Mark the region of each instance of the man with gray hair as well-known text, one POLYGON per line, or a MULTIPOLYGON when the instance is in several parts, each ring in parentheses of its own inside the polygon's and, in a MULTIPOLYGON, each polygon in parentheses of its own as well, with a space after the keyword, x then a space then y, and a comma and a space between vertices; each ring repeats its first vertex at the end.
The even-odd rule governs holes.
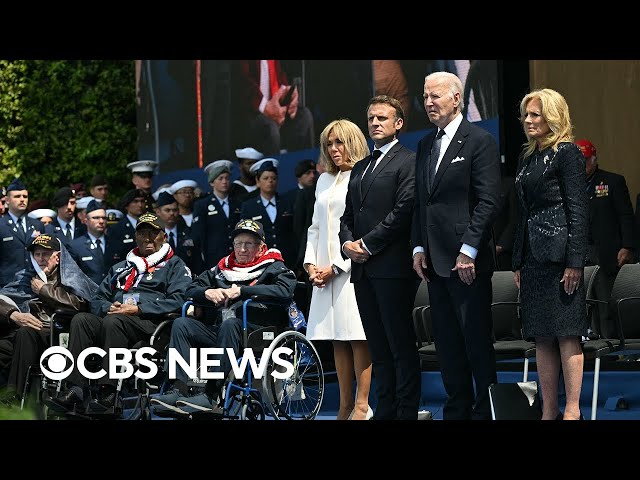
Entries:
POLYGON ((436 72, 426 76, 424 88, 424 106, 429 119, 439 129, 428 134, 419 142, 416 155, 416 198, 412 227, 413 267, 418 276, 429 283, 430 306, 435 340, 444 385, 448 395, 443 412, 444 420, 491 419, 488 386, 497 382, 492 335, 491 298, 492 294, 491 278, 494 268, 493 253, 490 246, 491 228, 499 209, 500 185, 499 155, 495 140, 490 133, 464 119, 462 113, 464 103, 462 83, 456 75, 446 72, 436 72))

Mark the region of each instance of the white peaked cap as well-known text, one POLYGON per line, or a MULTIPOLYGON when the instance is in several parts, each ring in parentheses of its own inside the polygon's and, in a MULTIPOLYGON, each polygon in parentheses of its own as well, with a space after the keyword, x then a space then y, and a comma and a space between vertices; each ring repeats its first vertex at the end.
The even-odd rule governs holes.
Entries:
POLYGON ((131 169, 132 173, 153 172, 158 165, 158 162, 153 161, 149 160, 142 160, 133 162, 127 164, 127 168, 131 169))

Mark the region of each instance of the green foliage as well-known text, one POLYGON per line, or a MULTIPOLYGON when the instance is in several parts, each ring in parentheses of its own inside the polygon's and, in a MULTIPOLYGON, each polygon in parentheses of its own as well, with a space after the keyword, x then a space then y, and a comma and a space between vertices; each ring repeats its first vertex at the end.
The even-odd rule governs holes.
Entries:
POLYGON ((50 199, 56 190, 73 182, 89 182, 96 172, 105 175, 110 183, 112 195, 117 198, 129 188, 130 174, 125 165, 136 159, 136 123, 134 69, 133 61, 99 60, 0 60, 0 184, 5 186, 18 175, 29 188, 31 199, 42 198, 50 199))

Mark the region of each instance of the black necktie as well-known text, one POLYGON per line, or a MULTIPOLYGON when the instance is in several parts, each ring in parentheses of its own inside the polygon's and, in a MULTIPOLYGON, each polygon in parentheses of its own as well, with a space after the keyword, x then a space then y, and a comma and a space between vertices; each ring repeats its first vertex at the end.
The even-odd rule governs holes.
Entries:
POLYGON ((101 241, 100 239, 96 239, 95 246, 96 244, 96 256, 100 262, 103 262, 104 258, 103 252, 101 246, 101 241))
POLYGON ((175 240, 173 232, 171 231, 169 234, 169 242, 173 250, 177 249, 176 248, 175 240))
POLYGON ((24 226, 24 217, 20 217, 17 222, 17 225, 20 237, 24 240, 26 241, 26 234, 24 226))
POLYGON ((267 205, 267 206, 271 206, 275 207, 276 206, 273 202, 269 201, 267 205))
POLYGON ((436 168, 438 160, 440 153, 442 138, 445 132, 441 129, 437 134, 434 141, 432 145, 429 167, 429 186, 431 190, 436 174, 436 168))
POLYGON ((377 161, 382 154, 381 150, 374 150, 371 155, 368 167, 362 179, 361 183, 363 192, 364 190, 365 192, 374 177, 372 173, 376 165, 377 161))
POLYGON ((65 237, 66 237, 68 241, 70 241, 72 240, 72 236, 70 224, 67 224, 66 226, 66 230, 65 237))
POLYGON ((227 200, 223 200, 221 203, 222 208, 225 215, 225 216, 229 217, 228 213, 225 209, 225 205, 226 207, 228 203, 227 200))

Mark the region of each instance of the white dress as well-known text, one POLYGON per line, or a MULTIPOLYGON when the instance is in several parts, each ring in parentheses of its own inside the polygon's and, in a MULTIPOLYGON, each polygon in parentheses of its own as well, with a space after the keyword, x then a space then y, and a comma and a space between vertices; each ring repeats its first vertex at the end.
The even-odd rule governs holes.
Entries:
POLYGON ((346 171, 333 175, 327 172, 323 173, 317 181, 316 194, 312 223, 308 233, 304 263, 311 263, 321 268, 333 264, 343 271, 336 276, 323 288, 313 287, 306 337, 312 340, 337 340, 341 341, 366 340, 357 305, 354 288, 350 280, 351 260, 343 258, 340 252, 339 230, 340 226, 340 218, 344 213, 348 186, 351 171, 346 171))

